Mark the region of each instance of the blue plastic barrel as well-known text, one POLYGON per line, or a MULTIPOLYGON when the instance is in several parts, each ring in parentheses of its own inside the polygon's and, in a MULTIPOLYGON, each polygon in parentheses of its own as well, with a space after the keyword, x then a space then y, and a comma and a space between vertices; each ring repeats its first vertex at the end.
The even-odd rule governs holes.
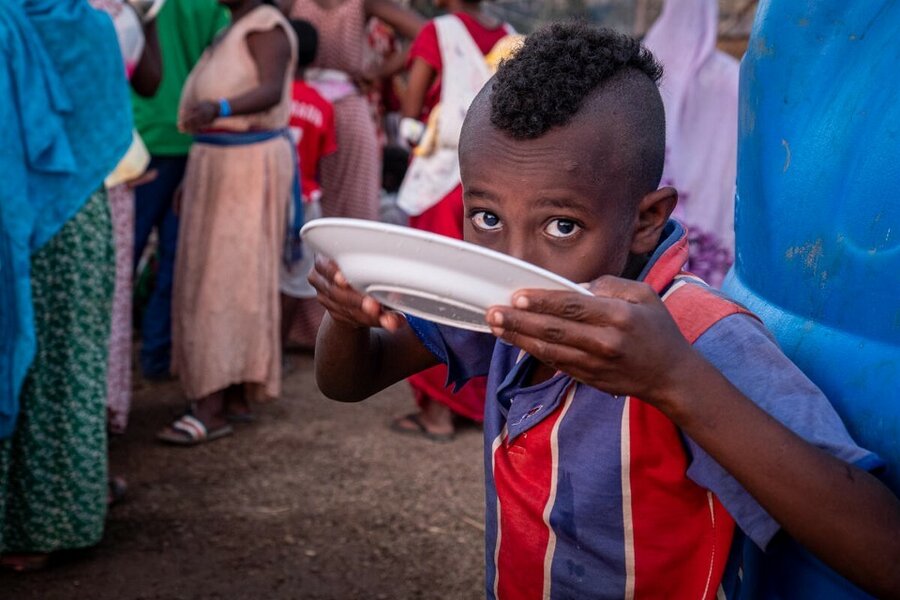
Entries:
MULTIPOLYGON (((889 464, 884 479, 900 494, 900 2, 888 0, 762 0, 741 69, 736 217, 736 262, 724 289, 761 317, 776 336, 784 351, 829 397, 858 443, 878 453, 889 464)), ((782 536, 763 554, 747 543, 743 597, 792 600, 799 598, 857 599, 869 597, 830 571, 789 539, 782 536)))
POLYGON ((787 354, 829 397, 857 442, 889 462, 885 480, 900 494, 900 2, 885 0, 848 1, 844 0, 772 0, 761 2, 747 52, 741 67, 736 225, 736 264, 726 283, 725 290, 764 319, 787 354))

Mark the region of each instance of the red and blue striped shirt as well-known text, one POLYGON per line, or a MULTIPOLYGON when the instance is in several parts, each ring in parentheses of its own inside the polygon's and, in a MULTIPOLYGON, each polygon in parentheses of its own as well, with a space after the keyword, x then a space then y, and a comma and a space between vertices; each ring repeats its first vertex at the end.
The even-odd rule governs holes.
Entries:
MULTIPOLYGON (((486 590, 488 598, 707 598, 736 597, 740 582, 741 544, 735 543, 746 535, 763 549, 780 527, 732 477, 660 412, 637 398, 611 395, 578 383, 562 372, 537 385, 526 385, 534 359, 493 336, 449 328, 411 317, 409 321, 423 343, 449 368, 450 382, 458 385, 475 376, 488 374, 488 393, 485 411, 486 535, 486 590)), ((855 444, 823 394, 782 354, 759 320, 681 271, 688 256, 685 230, 674 221, 641 278, 659 291, 686 338, 744 394, 808 441, 848 462, 871 466, 878 458, 855 444)))

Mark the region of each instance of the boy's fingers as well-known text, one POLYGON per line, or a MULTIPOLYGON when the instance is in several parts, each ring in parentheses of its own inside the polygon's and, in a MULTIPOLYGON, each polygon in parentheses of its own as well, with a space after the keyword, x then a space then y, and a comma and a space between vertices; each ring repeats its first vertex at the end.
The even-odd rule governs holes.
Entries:
POLYGON ((324 304, 323 299, 327 298, 336 306, 340 307, 344 310, 356 310, 362 312, 371 317, 376 318, 382 313, 382 307, 373 297, 367 296, 349 286, 341 286, 322 272, 328 272, 328 266, 324 264, 322 269, 316 268, 310 273, 308 280, 318 293, 320 302, 324 304))
POLYGON ((317 254, 315 258, 315 265, 313 270, 319 272, 327 279, 333 282, 340 287, 349 288, 351 287, 348 281, 338 266, 334 261, 327 257, 317 254))
POLYGON ((389 331, 396 332, 401 326, 404 318, 398 313, 392 311, 390 312, 386 312, 380 316, 379 321, 380 326, 389 331))
POLYGON ((314 269, 328 279, 333 279, 335 274, 338 270, 337 264, 329 258, 320 254, 315 255, 314 269))
POLYGON ((638 304, 649 302, 658 298, 656 292, 646 283, 634 281, 612 276, 603 276, 591 282, 589 289, 596 297, 614 298, 638 304))
POLYGON ((566 320, 597 324, 614 325, 624 325, 630 315, 629 305, 621 300, 605 297, 598 297, 562 291, 534 290, 522 290, 513 295, 512 304, 514 308, 534 313, 552 315, 566 320))
POLYGON ((496 307, 489 310, 487 321, 495 334, 521 348, 516 340, 521 337, 539 341, 544 344, 568 347, 603 358, 614 358, 620 355, 624 338, 622 333, 614 328, 587 326, 579 322, 553 316, 500 307, 496 307))
POLYGON ((332 298, 321 294, 317 299, 326 310, 330 314, 335 318, 346 323, 356 326, 377 327, 380 325, 380 316, 372 316, 362 311, 358 308, 350 307, 345 303, 337 302, 332 298))

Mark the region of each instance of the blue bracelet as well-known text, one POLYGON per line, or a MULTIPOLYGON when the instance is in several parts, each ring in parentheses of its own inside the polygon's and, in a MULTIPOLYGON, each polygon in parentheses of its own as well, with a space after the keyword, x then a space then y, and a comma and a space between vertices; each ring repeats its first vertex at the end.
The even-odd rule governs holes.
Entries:
POLYGON ((219 114, 218 116, 222 118, 231 116, 232 110, 230 105, 227 99, 222 98, 218 100, 219 110, 219 114))

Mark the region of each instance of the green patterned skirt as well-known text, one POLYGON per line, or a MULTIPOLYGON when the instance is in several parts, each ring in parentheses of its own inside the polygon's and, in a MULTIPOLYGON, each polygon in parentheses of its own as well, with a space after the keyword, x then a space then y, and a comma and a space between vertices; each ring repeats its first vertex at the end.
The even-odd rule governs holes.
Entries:
POLYGON ((22 391, 21 410, 13 437, 0 443, 0 553, 39 553, 86 547, 98 543, 103 533, 107 492, 106 395, 107 350, 114 279, 114 249, 106 192, 97 192, 48 244, 32 257, 32 286, 38 351, 22 391))

